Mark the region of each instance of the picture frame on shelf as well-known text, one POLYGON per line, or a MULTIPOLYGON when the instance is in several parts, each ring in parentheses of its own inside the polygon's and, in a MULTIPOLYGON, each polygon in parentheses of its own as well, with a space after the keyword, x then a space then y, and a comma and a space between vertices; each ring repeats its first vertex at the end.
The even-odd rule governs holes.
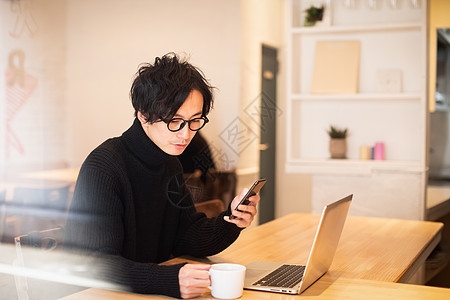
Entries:
POLYGON ((320 40, 316 42, 314 56, 313 69, 310 92, 312 94, 358 94, 359 86, 360 53, 361 43, 359 40, 320 40))
POLYGON ((322 27, 331 26, 332 15, 331 4, 331 0, 311 0, 307 1, 303 1, 302 7, 305 7, 302 11, 302 26, 307 27, 322 27))
POLYGON ((382 70, 378 70, 377 73, 377 92, 382 93, 401 93, 402 91, 402 71, 397 69, 384 69, 382 70))

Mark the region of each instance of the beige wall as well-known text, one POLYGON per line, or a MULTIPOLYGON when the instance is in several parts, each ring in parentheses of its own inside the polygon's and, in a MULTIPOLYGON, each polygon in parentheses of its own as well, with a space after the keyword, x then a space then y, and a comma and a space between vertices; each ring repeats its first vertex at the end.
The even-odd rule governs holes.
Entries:
MULTIPOLYGON (((128 95, 133 76, 140 63, 152 61, 156 57, 172 51, 179 53, 186 53, 191 62, 202 69, 212 84, 217 87, 215 107, 210 117, 211 121, 203 132, 215 147, 229 156, 234 152, 218 136, 238 114, 240 79, 239 70, 240 50, 240 2, 236 0, 231 1, 185 0, 154 1, 142 0, 125 1, 117 0, 67 0, 67 69, 68 91, 67 95, 68 107, 68 135, 71 137, 67 156, 71 159, 70 164, 78 166, 92 149, 107 138, 119 135, 130 126, 133 119, 133 112, 128 95)), ((236 159, 224 167, 237 166, 236 159)))
MULTIPOLYGON (((262 45, 265 44, 277 48, 279 52, 279 57, 283 57, 284 38, 283 17, 284 10, 283 1, 271 0, 262 1, 254 0, 245 0, 241 2, 242 18, 241 43, 242 44, 241 55, 240 72, 242 77, 241 86, 241 97, 240 106, 241 108, 239 116, 255 133, 259 134, 260 130, 259 125, 254 122, 244 111, 245 107, 254 102, 260 102, 261 82, 261 75, 262 45)), ((259 135, 257 140, 244 150, 240 149, 240 168, 250 168, 259 167, 259 135)), ((278 84, 278 92, 282 92, 284 87, 284 80, 279 77, 278 84)), ((282 94, 278 93, 279 103, 283 100, 282 94)), ((276 120, 279 122, 283 120, 276 120)))
POLYGON ((280 68, 279 73, 278 91, 279 99, 278 103, 283 113, 277 124, 277 160, 276 196, 275 216, 280 217, 291 213, 300 212, 311 212, 312 206, 312 176, 308 174, 301 174, 287 173, 285 168, 286 162, 287 147, 286 122, 287 109, 286 98, 286 45, 287 25, 286 18, 287 8, 283 5, 283 20, 281 23, 283 27, 283 39, 281 51, 279 53, 280 68))
MULTIPOLYGON (((243 110, 249 103, 258 99, 261 87, 261 48, 262 44, 278 48, 279 71, 277 80, 277 104, 281 111, 281 115, 277 120, 277 144, 276 167, 276 181, 276 197, 275 216, 279 217, 292 212, 309 212, 311 208, 311 181, 310 176, 285 173, 286 133, 286 86, 285 71, 286 31, 285 27, 286 1, 272 0, 243 0, 241 4, 242 18, 241 43, 242 47, 241 54, 240 72, 242 77, 241 86, 241 100, 239 117, 249 125, 255 133, 259 133, 259 126, 247 116, 243 110)), ((258 141, 252 144, 240 153, 239 168, 248 172, 246 176, 240 176, 239 188, 251 186, 252 180, 258 177, 259 159, 258 141)))

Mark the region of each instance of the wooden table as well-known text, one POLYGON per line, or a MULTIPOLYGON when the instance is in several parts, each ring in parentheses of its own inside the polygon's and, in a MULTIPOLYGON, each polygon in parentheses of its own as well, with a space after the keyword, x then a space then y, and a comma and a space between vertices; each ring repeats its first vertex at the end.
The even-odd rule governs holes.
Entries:
POLYGON ((433 221, 438 219, 450 213, 450 184, 446 181, 438 183, 429 183, 427 187, 427 198, 426 196, 427 201, 426 205, 427 211, 427 220, 433 221))
MULTIPOLYGON (((443 225, 441 223, 391 219, 360 217, 348 216, 337 251, 330 269, 342 277, 397 282, 407 282, 418 269, 438 243, 443 225)), ((313 241, 319 220, 319 216, 310 214, 291 214, 242 233, 237 241, 218 255, 209 257, 209 262, 233 262, 245 265, 255 260, 268 261, 276 261, 298 263, 306 263, 313 241)))
POLYGON ((0 181, 0 191, 6 191, 6 200, 8 201, 12 199, 14 188, 19 187, 41 187, 42 185, 53 186, 58 186, 70 184, 72 193, 75 186, 79 172, 79 168, 62 168, 60 169, 56 169, 36 171, 24 173, 20 177, 16 178, 11 178, 6 180, 0 181))
MULTIPOLYGON (((401 284, 393 282, 405 282, 416 272, 439 241, 442 228, 441 223, 404 220, 358 217, 349 216, 347 220, 334 260, 329 272, 301 295, 322 296, 326 299, 333 297, 356 299, 370 299, 384 295, 399 296, 414 299, 418 295, 427 296, 436 295, 440 300, 450 296, 450 290, 401 284)), ((292 214, 248 230, 244 230, 236 242, 223 252, 199 261, 209 263, 232 262, 246 265, 252 261, 259 260, 306 263, 320 216, 308 214, 292 214)), ((67 300, 80 299, 136 299, 153 298, 162 296, 146 296, 92 289, 63 298, 67 300)), ((295 299, 292 296, 262 292, 245 291, 244 297, 260 298, 295 299)), ((176 263, 190 258, 176 258, 166 263, 176 263)), ((208 292, 205 298, 211 297, 208 292)))
MULTIPOLYGON (((344 278, 326 274, 312 286, 299 296, 295 295, 283 295, 275 293, 260 292, 244 290, 243 296, 239 299, 291 300, 303 300, 332 299, 361 300, 398 299, 421 300, 425 299, 444 300, 450 299, 450 289, 438 288, 434 287, 377 281, 344 278)), ((96 289, 89 289, 61 299, 63 300, 123 300, 166 299, 174 299, 169 297, 158 295, 143 295, 121 292, 96 289)), ((205 293, 205 295, 196 299, 214 299, 210 293, 205 293)))

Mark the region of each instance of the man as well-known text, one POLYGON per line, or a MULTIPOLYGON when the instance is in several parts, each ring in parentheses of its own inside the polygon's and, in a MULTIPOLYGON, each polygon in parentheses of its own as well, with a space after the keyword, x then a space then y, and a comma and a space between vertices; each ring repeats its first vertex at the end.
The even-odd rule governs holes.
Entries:
POLYGON ((82 165, 77 182, 66 228, 65 246, 86 250, 102 258, 103 279, 125 286, 134 292, 163 294, 174 297, 189 298, 201 295, 210 284, 208 272, 210 265, 196 264, 183 264, 168 266, 157 265, 175 256, 186 255, 202 257, 219 253, 235 241, 242 229, 249 226, 255 216, 259 196, 252 196, 250 206, 239 205, 241 212, 233 210, 245 193, 245 188, 232 202, 230 207, 216 218, 207 218, 204 214, 196 213, 191 196, 183 182, 181 165, 177 158, 183 152, 195 135, 208 121, 207 116, 213 104, 212 89, 200 71, 185 61, 181 61, 175 54, 168 54, 140 68, 131 88, 130 94, 136 117, 132 126, 119 137, 108 139, 91 153, 82 165), (231 213, 238 218, 232 220, 228 217, 231 213))

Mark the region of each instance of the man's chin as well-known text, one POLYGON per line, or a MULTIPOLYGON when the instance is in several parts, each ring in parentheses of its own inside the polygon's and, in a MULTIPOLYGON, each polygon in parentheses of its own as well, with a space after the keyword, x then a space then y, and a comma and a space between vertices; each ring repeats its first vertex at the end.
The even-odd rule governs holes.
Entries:
POLYGON ((169 149, 166 151, 165 152, 170 155, 174 156, 178 156, 182 154, 185 151, 186 147, 180 148, 182 147, 171 147, 171 149, 169 149))

